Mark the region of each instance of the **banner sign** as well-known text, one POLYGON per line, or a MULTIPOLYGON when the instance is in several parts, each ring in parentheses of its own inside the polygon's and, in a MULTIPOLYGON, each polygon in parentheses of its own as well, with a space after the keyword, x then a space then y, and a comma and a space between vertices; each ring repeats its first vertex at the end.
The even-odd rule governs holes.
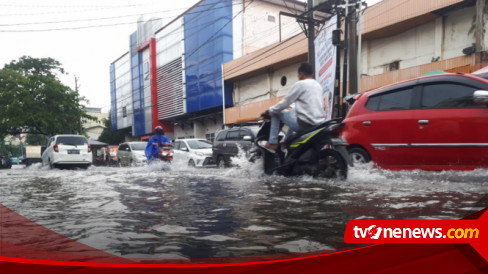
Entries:
POLYGON ((320 31, 314 42, 315 50, 315 78, 321 85, 323 90, 324 110, 326 120, 330 120, 332 118, 334 89, 336 66, 336 48, 332 43, 332 31, 336 28, 337 22, 337 16, 333 16, 327 23, 322 31, 320 31))

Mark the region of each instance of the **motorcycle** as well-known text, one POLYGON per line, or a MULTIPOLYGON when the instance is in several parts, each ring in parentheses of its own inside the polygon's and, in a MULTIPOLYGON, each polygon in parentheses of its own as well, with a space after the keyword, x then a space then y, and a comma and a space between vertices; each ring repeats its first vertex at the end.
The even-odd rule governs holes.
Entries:
MULTIPOLYGON (((264 169, 267 176, 275 173, 286 176, 291 176, 310 175, 314 177, 329 178, 335 178, 343 180, 347 179, 348 170, 348 166, 353 166, 352 161, 347 151, 347 142, 340 138, 340 130, 343 126, 340 119, 330 120, 295 135, 279 145, 275 154, 257 144, 260 140, 269 140, 270 124, 269 117, 262 117, 265 119, 261 125, 256 137, 254 154, 251 158, 251 161, 263 156, 264 161, 264 169)), ((279 140, 284 138, 280 135, 279 140)))
POLYGON ((159 154, 158 152, 158 157, 161 161, 171 163, 173 159, 173 154, 174 154, 172 146, 164 145, 160 145, 159 154))

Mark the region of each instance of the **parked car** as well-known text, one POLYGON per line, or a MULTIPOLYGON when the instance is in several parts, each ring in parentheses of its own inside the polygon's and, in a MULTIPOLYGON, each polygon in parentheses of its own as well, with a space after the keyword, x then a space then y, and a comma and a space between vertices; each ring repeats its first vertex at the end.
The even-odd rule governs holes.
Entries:
POLYGON ((81 135, 57 135, 50 138, 47 146, 42 155, 42 165, 48 165, 52 168, 59 167, 79 167, 88 168, 92 163, 92 157, 91 148, 86 138, 81 135))
POLYGON ((482 167, 488 167, 488 136, 486 132, 488 128, 488 80, 471 75, 453 74, 440 74, 418 78, 384 87, 373 91, 357 95, 353 104, 346 118, 342 136, 349 144, 349 151, 355 162, 366 162, 371 160, 380 167, 391 169, 412 169, 443 170, 448 169, 467 170, 482 167))
POLYGON ((212 155, 215 162, 219 168, 227 167, 231 165, 231 157, 237 156, 239 152, 239 147, 245 152, 249 150, 254 144, 254 142, 258 128, 238 127, 240 128, 236 128, 226 129, 222 130, 217 133, 212 147, 212 155))
POLYGON ((214 165, 215 163, 212 157, 212 143, 205 139, 179 139, 174 141, 174 160, 181 160, 187 163, 191 167, 199 167, 211 165, 214 165))
POLYGON ((117 159, 119 164, 125 166, 140 165, 147 164, 147 159, 145 153, 145 149, 148 143, 139 141, 137 142, 128 142, 120 144, 118 148, 117 155, 117 159))

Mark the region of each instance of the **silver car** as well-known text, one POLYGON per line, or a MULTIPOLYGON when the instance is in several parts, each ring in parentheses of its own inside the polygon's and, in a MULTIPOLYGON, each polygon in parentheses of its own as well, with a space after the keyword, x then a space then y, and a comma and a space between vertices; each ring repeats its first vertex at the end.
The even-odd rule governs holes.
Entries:
POLYGON ((147 159, 145 155, 145 149, 147 145, 147 142, 127 142, 119 145, 118 151, 117 152, 117 156, 119 164, 125 166, 142 165, 147 163, 147 159))

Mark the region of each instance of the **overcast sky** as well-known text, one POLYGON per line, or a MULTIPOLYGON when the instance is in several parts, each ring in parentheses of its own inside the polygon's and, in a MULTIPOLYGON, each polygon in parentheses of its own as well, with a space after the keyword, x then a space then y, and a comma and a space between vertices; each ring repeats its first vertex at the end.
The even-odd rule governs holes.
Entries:
MULTIPOLYGON (((92 0, 77 1, 73 0, 1 0, 0 5, 0 68, 13 60, 17 60, 23 55, 39 58, 51 57, 61 62, 63 67, 69 75, 61 77, 62 82, 75 89, 75 80, 77 76, 80 94, 89 100, 88 106, 100 107, 107 111, 110 107, 109 65, 129 49, 129 35, 136 30, 138 18, 143 15, 146 20, 155 17, 163 18, 164 24, 194 4, 198 0, 180 0, 176 1, 160 0, 92 0)), ((370 0, 370 5, 380 0, 370 0)))
POLYGON ((82 95, 89 99, 89 106, 101 107, 108 111, 110 104, 110 96, 109 64, 129 50, 129 35, 136 30, 138 18, 143 14, 146 20, 155 17, 163 18, 165 23, 176 15, 181 14, 197 0, 160 1, 154 0, 86 0, 82 1, 66 0, 1 0, 0 5, 0 67, 25 55, 37 58, 51 57, 61 62, 68 75, 60 78, 63 82, 75 89, 75 75, 78 79, 79 90, 82 95))

